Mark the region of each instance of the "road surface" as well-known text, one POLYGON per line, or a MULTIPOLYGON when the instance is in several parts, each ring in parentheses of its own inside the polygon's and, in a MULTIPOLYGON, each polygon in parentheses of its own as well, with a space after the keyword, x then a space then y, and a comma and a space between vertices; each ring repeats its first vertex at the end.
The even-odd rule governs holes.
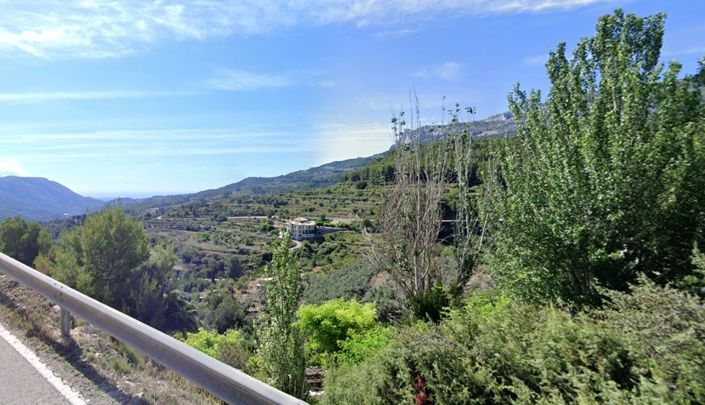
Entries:
POLYGON ((59 404, 63 405, 69 403, 42 375, 5 340, 0 336, 0 404, 7 405, 22 405, 59 404))

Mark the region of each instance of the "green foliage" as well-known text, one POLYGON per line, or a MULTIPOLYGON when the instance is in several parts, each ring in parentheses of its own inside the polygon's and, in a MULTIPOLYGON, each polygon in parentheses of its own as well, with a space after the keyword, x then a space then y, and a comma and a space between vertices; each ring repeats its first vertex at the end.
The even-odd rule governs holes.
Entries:
POLYGON ((166 332, 195 330, 197 325, 195 314, 191 305, 182 298, 180 292, 170 287, 168 275, 177 260, 173 245, 161 243, 154 248, 151 255, 147 237, 139 222, 130 218, 119 208, 110 208, 87 218, 84 226, 65 232, 49 253, 46 264, 52 277, 111 306, 166 332))
POLYGON ((394 337, 394 329, 391 327, 381 327, 377 326, 370 329, 353 333, 345 340, 338 343, 340 350, 336 355, 335 359, 340 363, 357 363, 365 359, 372 358, 390 345, 394 337))
POLYGON ((218 358, 219 346, 226 344, 234 344, 236 345, 241 343, 241 337, 238 331, 234 329, 229 330, 222 334, 215 331, 211 332, 199 327, 197 332, 187 333, 184 342, 190 346, 195 348, 204 353, 214 358, 218 358))
POLYGON ((451 298, 439 283, 437 285, 427 292, 418 294, 411 299, 411 303, 415 319, 420 320, 437 322, 440 321, 443 312, 449 308, 451 303, 451 298))
POLYGON ((46 254, 51 246, 51 238, 47 232, 41 228, 38 224, 26 221, 21 218, 17 217, 15 218, 7 218, 0 223, 0 251, 9 256, 29 266, 33 265, 36 258, 41 254, 46 254))
POLYGON ((82 263, 88 273, 92 274, 93 284, 93 294, 101 301, 115 308, 122 309, 129 304, 125 301, 131 294, 131 282, 134 270, 148 258, 149 250, 148 240, 140 223, 127 217, 121 208, 110 208, 88 218, 81 232, 82 263))
POLYGON ((292 240, 287 232, 274 239, 272 261, 265 267, 265 276, 269 278, 265 285, 264 296, 267 312, 258 331, 260 344, 258 354, 262 359, 272 384, 279 389, 299 398, 307 397, 308 392, 305 379, 305 362, 302 337, 299 330, 295 325, 297 318, 297 312, 303 289, 301 281, 301 268, 289 247, 292 240))
POLYGON ((471 300, 463 309, 454 311, 437 326, 407 327, 395 334, 391 343, 367 356, 359 363, 343 363, 327 372, 322 403, 396 404, 412 401, 418 390, 416 384, 419 378, 424 379, 423 390, 432 403, 445 404, 481 403, 487 404, 522 403, 701 403, 705 398, 705 384, 702 379, 705 368, 705 307, 701 301, 670 288, 661 288, 645 280, 630 293, 609 292, 607 296, 608 305, 604 309, 571 314, 563 309, 511 301, 500 295, 484 294, 471 300))
POLYGON ((241 369, 245 368, 249 355, 243 347, 243 340, 238 330, 230 329, 223 333, 219 333, 215 331, 210 332, 200 327, 197 332, 187 333, 184 342, 187 344, 212 357, 222 361, 236 368, 241 369))
POLYGON ((144 365, 144 359, 142 355, 134 349, 120 342, 121 341, 111 339, 114 348, 123 356, 127 359, 130 364, 138 368, 142 368, 144 365))
POLYGON ((246 315, 245 311, 247 305, 239 302, 234 299, 232 294, 228 293, 216 304, 208 318, 209 322, 218 332, 223 333, 228 329, 237 328, 242 328, 246 323, 246 315))
POLYGON ((151 309, 148 307, 139 312, 134 315, 156 328, 166 332, 190 331, 195 330, 198 326, 197 315, 195 309, 191 303, 187 301, 181 296, 181 292, 177 290, 172 290, 166 291, 168 288, 163 285, 154 285, 153 290, 143 290, 151 294, 150 301, 152 302, 151 309))
POLYGON ((318 305, 303 305, 300 309, 298 326, 308 338, 307 345, 312 352, 334 353, 340 351, 342 343, 356 334, 362 333, 377 326, 374 304, 361 304, 355 300, 345 301, 337 299, 318 305))
POLYGON ((367 291, 363 299, 364 302, 369 302, 374 303, 378 320, 385 323, 396 322, 401 318, 402 312, 402 307, 400 301, 398 289, 391 283, 385 283, 367 291))
POLYGON ((346 299, 361 299, 369 289, 369 282, 376 270, 365 260, 359 260, 350 265, 337 267, 327 273, 310 273, 305 275, 306 285, 303 295, 304 300, 308 303, 319 304, 325 301, 337 298, 346 299))
POLYGON ((596 298, 594 280, 611 288, 623 289, 641 273, 664 283, 691 274, 692 266, 686 259, 705 222, 702 207, 705 202, 705 153, 697 138, 702 138, 704 109, 701 96, 690 84, 694 79, 679 80, 680 65, 673 61, 664 72, 658 63, 663 34, 664 15, 641 18, 618 11, 614 14, 600 17, 595 37, 579 41, 571 60, 567 58, 564 43, 551 53, 547 66, 551 87, 547 98, 543 101, 538 90, 527 94, 517 88, 508 100, 519 130, 516 142, 509 142, 502 152, 500 166, 490 194, 495 198, 485 208, 496 223, 492 234, 494 246, 490 259, 494 279, 517 295, 529 298, 591 301, 596 298))
POLYGON ((129 364, 121 359, 117 357, 109 359, 109 363, 110 367, 117 372, 121 374, 128 374, 131 372, 131 368, 129 364))
POLYGON ((86 294, 93 295, 93 275, 85 269, 83 260, 84 256, 81 241, 82 232, 80 228, 63 233, 58 241, 51 250, 49 256, 49 264, 46 266, 50 269, 49 275, 59 281, 86 294))
POLYGON ((705 297, 705 255, 696 246, 693 250, 691 259, 694 267, 693 273, 684 277, 673 284, 681 289, 702 297, 705 297))

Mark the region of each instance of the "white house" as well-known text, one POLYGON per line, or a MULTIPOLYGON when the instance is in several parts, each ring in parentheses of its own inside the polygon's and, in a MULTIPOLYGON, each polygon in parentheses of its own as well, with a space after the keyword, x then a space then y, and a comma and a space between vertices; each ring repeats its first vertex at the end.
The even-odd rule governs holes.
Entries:
POLYGON ((290 220, 286 223, 286 228, 291 235, 292 239, 297 240, 310 239, 315 238, 316 234, 316 226, 315 221, 309 220, 306 218, 301 217, 290 220))

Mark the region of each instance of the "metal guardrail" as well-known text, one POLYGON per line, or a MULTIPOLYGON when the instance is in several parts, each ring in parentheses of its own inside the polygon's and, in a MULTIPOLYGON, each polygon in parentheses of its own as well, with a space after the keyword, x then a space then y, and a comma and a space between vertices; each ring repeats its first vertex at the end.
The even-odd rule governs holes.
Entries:
POLYGON ((0 252, 0 270, 24 285, 33 289, 49 300, 62 308, 62 331, 68 332, 69 311, 184 377, 227 402, 233 404, 306 404, 306 403, 206 355, 182 342, 75 290, 5 255, 0 252))

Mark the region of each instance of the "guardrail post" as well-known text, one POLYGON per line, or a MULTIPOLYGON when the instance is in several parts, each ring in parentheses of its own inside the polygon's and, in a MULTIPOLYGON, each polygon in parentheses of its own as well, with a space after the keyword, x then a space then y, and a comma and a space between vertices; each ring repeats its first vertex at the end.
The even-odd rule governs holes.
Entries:
POLYGON ((71 316, 70 312, 62 307, 60 312, 61 322, 61 329, 62 335, 65 339, 70 337, 71 316))

